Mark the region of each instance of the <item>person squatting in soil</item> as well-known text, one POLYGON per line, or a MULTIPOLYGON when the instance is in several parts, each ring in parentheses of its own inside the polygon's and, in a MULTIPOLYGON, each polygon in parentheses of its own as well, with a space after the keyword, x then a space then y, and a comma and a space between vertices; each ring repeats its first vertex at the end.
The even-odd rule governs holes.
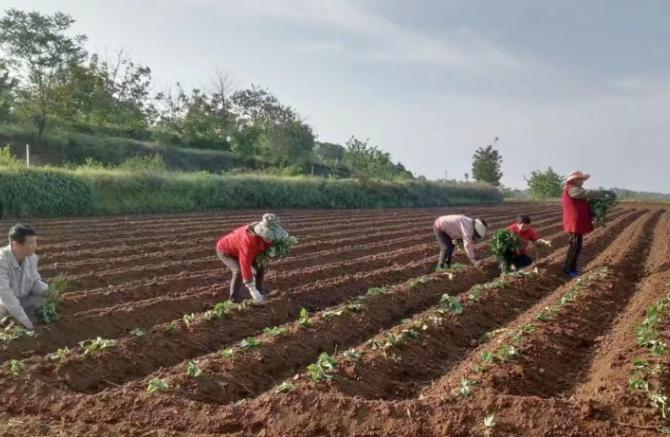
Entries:
POLYGON ((433 231, 440 247, 439 258, 437 268, 442 269, 451 267, 452 261, 452 257, 455 247, 454 239, 462 241, 464 249, 469 260, 477 267, 481 264, 476 258, 475 249, 475 245, 478 240, 484 238, 488 225, 485 220, 478 218, 471 218, 465 215, 445 215, 437 218, 433 225, 433 231))
POLYGON ((29 330, 33 330, 34 326, 30 316, 34 316, 35 311, 45 303, 49 292, 49 287, 41 278, 37 268, 38 262, 38 257, 35 253, 37 248, 37 234, 31 227, 23 224, 17 224, 10 229, 8 237, 9 245, 0 249, 0 316, 1 324, 6 324, 9 315, 29 330))
POLYGON ((531 224, 531 217, 527 215, 520 215, 516 223, 509 225, 507 229, 519 237, 523 245, 515 252, 506 254, 510 266, 515 270, 530 266, 535 260, 529 255, 530 251, 534 246, 537 243, 549 245, 548 241, 541 239, 535 228, 531 224))
POLYGON ((232 274, 230 289, 230 299, 235 302, 242 302, 242 284, 245 285, 254 301, 261 302, 265 299, 262 293, 265 268, 257 263, 256 258, 270 247, 273 241, 280 240, 288 235, 287 231, 282 228, 277 215, 268 213, 263 215, 261 221, 239 227, 230 233, 220 238, 216 246, 216 253, 219 259, 231 270, 232 274))
POLYGON ((607 191, 599 190, 587 190, 583 188, 583 182, 590 178, 590 175, 579 171, 573 171, 568 175, 562 196, 563 221, 564 229, 569 235, 569 245, 563 272, 570 278, 576 277, 582 273, 577 267, 578 259, 582 249, 584 236, 593 231, 593 220, 589 200, 601 198, 607 194, 607 191))

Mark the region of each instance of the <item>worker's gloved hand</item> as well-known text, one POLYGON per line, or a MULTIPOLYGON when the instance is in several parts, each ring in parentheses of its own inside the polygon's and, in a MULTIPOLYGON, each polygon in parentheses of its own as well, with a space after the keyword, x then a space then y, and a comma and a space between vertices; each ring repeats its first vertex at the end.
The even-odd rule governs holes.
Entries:
POLYGON ((264 301, 264 298, 257 288, 255 282, 255 280, 250 280, 245 282, 245 284, 249 291, 252 297, 255 302, 259 303, 264 301))

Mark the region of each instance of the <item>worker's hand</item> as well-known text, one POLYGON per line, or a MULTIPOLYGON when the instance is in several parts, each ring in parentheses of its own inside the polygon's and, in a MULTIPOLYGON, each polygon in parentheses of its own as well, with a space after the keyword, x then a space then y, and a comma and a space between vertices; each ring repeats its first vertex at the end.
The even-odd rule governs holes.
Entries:
POLYGON ((245 283, 252 297, 255 302, 260 303, 264 301, 265 299, 256 287, 255 280, 251 280, 246 282, 245 283))
POLYGON ((537 242, 542 244, 548 247, 552 247, 552 244, 550 240, 540 239, 541 240, 537 240, 537 242))

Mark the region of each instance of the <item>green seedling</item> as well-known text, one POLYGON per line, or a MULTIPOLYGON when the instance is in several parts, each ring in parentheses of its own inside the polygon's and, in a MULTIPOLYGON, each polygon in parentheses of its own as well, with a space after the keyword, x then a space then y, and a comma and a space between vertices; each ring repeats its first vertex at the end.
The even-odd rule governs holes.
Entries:
POLYGON ((295 390, 296 386, 294 384, 287 382, 285 382, 275 387, 275 393, 287 393, 295 390))
POLYGON ((451 296, 446 293, 441 296, 440 305, 442 308, 450 310, 453 313, 459 315, 463 313, 463 307, 460 301, 457 297, 451 296))
POLYGON ((217 303, 211 311, 219 318, 225 318, 229 317, 231 313, 235 310, 240 308, 240 305, 228 300, 221 302, 217 303))
POLYGON ((165 331, 166 332, 170 334, 175 332, 177 328, 177 326, 175 322, 173 321, 165 325, 164 329, 165 331))
POLYGON ((59 307, 61 303, 62 299, 58 290, 51 288, 47 295, 45 303, 36 310, 35 314, 38 320, 45 324, 52 324, 60 319, 59 307))
POLYGON ((629 380, 628 384, 631 389, 638 391, 645 391, 645 392, 649 391, 650 386, 648 381, 641 379, 634 378, 629 380))
POLYGON ((62 362, 66 360, 71 354, 71 350, 67 347, 62 347, 64 348, 60 348, 54 353, 48 354, 47 357, 49 360, 62 362))
POLYGON ((183 317, 183 321, 186 326, 190 329, 193 324, 195 323, 196 319, 196 314, 194 313, 190 313, 192 314, 185 314, 183 317))
POLYGON ((319 357, 315 364, 310 364, 307 368, 311 378, 316 382, 331 381, 335 376, 335 372, 337 368, 337 363, 334 357, 331 356, 324 351, 319 357))
POLYGON ((338 310, 327 311, 323 313, 323 316, 326 318, 338 317, 344 314, 345 310, 346 309, 342 308, 338 310))
POLYGON ((263 343, 254 337, 247 337, 240 343, 240 347, 245 350, 248 350, 259 347, 263 344, 263 343))
POLYGON ((235 352, 233 348, 227 348, 223 350, 222 349, 221 355, 225 358, 231 358, 233 357, 235 352))
POLYGON ((402 332, 405 337, 412 339, 418 339, 419 335, 420 334, 416 331, 412 329, 406 329, 402 330, 402 332))
POLYGON ((199 367, 197 361, 192 360, 188 362, 186 369, 186 374, 191 377, 195 378, 199 377, 202 373, 202 372, 199 367))
POLYGON ((307 309, 303 307, 302 309, 301 307, 300 314, 299 323, 301 327, 306 328, 310 327, 312 324, 309 318, 309 313, 307 309))
POLYGON ((476 380, 466 379, 465 378, 461 380, 461 385, 459 389, 459 394, 464 397, 468 397, 471 395, 472 391, 472 387, 476 386, 478 384, 476 380))
POLYGON ((494 428, 497 424, 497 422, 496 417, 494 413, 491 413, 486 416, 484 420, 484 427, 490 429, 494 428))
POLYGON ((353 348, 351 348, 343 353, 344 356, 349 359, 356 361, 360 360, 361 356, 360 352, 353 348))
POLYGON ((112 348, 116 346, 116 340, 112 339, 104 339, 98 336, 97 338, 85 340, 79 343, 80 347, 84 348, 84 355, 89 355, 95 352, 107 350, 112 348))
POLYGON ((633 362, 633 366, 638 369, 642 369, 647 367, 649 366, 649 362, 645 360, 641 359, 635 359, 633 362))
POLYGON ((386 287, 372 287, 374 288, 369 288, 366 294, 366 296, 384 295, 388 292, 388 288, 386 287))
POLYGON ((162 379, 158 378, 155 378, 150 381, 146 390, 150 393, 163 392, 169 390, 169 387, 167 383, 162 379))
POLYGON ((264 328, 264 333, 269 334, 274 336, 278 336, 283 334, 287 332, 287 329, 283 327, 268 327, 264 328))
POLYGON ((499 350, 497 355, 503 360, 511 359, 517 356, 518 356, 518 352, 516 348, 514 346, 508 345, 503 345, 499 350))
POLYGON ((12 322, 0 330, 0 343, 8 343, 20 337, 24 336, 35 337, 35 331, 29 331, 25 329, 22 325, 17 325, 12 322))
POLYGON ((20 360, 12 359, 9 364, 9 369, 11 374, 15 376, 17 376, 22 372, 25 370, 25 366, 24 362, 20 360))
POLYGON ((417 278, 410 280, 408 285, 409 289, 413 289, 417 287, 419 285, 424 284, 430 281, 429 277, 422 276, 422 277, 417 278))
POLYGON ((356 313, 360 312, 364 309, 364 305, 360 303, 351 303, 346 306, 346 309, 352 312, 356 313))
POLYGON ((146 331, 140 328, 137 328, 133 330, 129 333, 137 337, 141 337, 146 335, 146 331))
POLYGON ((482 359, 483 362, 489 364, 490 364, 494 362, 496 357, 495 356, 494 354, 488 351, 484 351, 481 355, 482 359))
POLYGON ((481 299, 482 293, 482 288, 477 287, 473 287, 468 293, 467 296, 469 300, 473 302, 477 302, 481 299))

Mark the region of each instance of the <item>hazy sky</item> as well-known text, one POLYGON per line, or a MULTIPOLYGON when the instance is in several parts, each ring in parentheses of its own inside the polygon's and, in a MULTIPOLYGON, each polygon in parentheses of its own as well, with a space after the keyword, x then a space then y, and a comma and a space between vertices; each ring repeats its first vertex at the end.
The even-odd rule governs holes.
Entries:
POLYGON ((563 174, 577 168, 594 174, 590 185, 617 186, 670 193, 670 0, 428 0, 424 1, 374 0, 229 0, 0 0, 0 8, 67 12, 77 20, 73 30, 89 35, 89 49, 102 52, 123 48, 135 60, 152 68, 157 91, 179 81, 188 86, 206 86, 216 68, 232 74, 239 88, 253 83, 268 87, 283 102, 292 106, 311 124, 321 141, 344 143, 351 134, 371 140, 416 173, 433 178, 447 176, 461 179, 470 169, 473 150, 497 137, 503 158, 503 184, 524 188, 524 174, 550 165, 563 174))

